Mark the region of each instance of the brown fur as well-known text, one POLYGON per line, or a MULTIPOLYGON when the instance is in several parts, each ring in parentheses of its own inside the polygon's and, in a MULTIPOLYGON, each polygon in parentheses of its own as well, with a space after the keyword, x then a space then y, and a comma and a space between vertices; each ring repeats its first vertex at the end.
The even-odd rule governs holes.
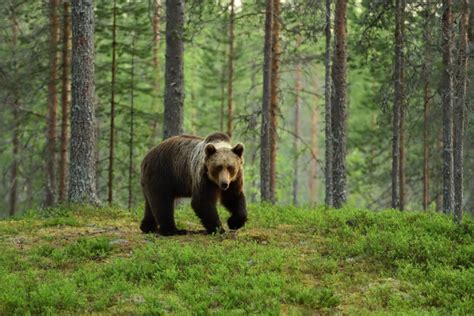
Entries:
POLYGON ((174 199, 181 197, 192 197, 191 204, 196 214, 200 219, 208 233, 222 232, 223 228, 217 213, 216 204, 219 199, 232 215, 227 221, 230 229, 238 229, 244 225, 247 218, 245 198, 243 191, 243 144, 237 144, 231 148, 229 135, 221 133, 214 133, 209 135, 204 139, 196 136, 182 135, 169 138, 148 152, 143 161, 141 169, 142 173, 141 180, 142 187, 145 198, 145 212, 140 228, 145 233, 153 232, 165 235, 183 234, 187 231, 176 229, 174 217, 174 199))

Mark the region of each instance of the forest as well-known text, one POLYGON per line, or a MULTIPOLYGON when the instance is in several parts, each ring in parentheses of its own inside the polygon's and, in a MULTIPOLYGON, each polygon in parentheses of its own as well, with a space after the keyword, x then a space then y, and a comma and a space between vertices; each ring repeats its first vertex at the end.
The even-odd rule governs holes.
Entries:
MULTIPOLYGON (((348 205, 376 210, 384 208, 454 210, 454 192, 465 192, 455 201, 467 214, 474 209, 474 180, 467 176, 455 187, 460 175, 472 174, 474 167, 470 106, 472 68, 467 62, 473 42, 468 3, 455 2, 446 7, 435 1, 357 1, 339 9, 344 15, 338 17, 335 4, 318 1, 286 1, 273 7, 273 24, 265 26, 265 4, 260 2, 208 2, 191 1, 182 8, 183 20, 175 21, 179 38, 167 38, 165 4, 146 1, 134 2, 117 0, 94 2, 93 56, 95 88, 92 97, 93 143, 94 193, 101 202, 132 208, 143 204, 139 181, 139 167, 145 153, 166 136, 182 133, 204 136, 215 131, 225 131, 246 145, 246 190, 251 202, 264 200, 280 204, 323 205, 348 205), (167 74, 166 52, 180 57, 182 74, 167 74), (165 84, 168 76, 180 76, 177 95, 167 95, 165 84), (179 110, 166 112, 166 104, 179 110)), ((6 1, 2 4, 1 77, 1 165, 0 210, 4 216, 35 207, 48 207, 67 201, 73 150, 71 133, 71 34, 70 3, 57 1, 46 4, 41 2, 6 1)))
MULTIPOLYGON (((470 59, 474 54, 474 4, 469 0, 137 0, 5 0, 0 2, 0 252, 0 297, 0 314, 62 314, 81 313, 130 314, 393 314, 468 314, 474 311, 474 116, 474 66, 470 59), (140 181, 142 160, 151 149, 170 137, 183 134, 205 137, 215 131, 228 134, 233 144, 244 143, 244 191, 248 206, 248 222, 242 230, 209 236, 203 234, 187 198, 175 202, 177 223, 192 232, 186 236, 164 238, 139 232, 145 201, 140 181)), ((223 219, 229 215, 219 206, 223 219)))

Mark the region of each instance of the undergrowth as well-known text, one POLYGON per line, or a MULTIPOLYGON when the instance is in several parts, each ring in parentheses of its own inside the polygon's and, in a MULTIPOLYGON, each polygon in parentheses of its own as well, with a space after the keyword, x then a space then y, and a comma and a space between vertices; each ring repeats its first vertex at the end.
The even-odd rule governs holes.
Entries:
MULTIPOLYGON (((257 205, 249 205, 249 225, 236 233, 211 236, 197 233, 202 229, 192 211, 186 206, 177 211, 178 227, 195 232, 185 236, 167 237, 144 235, 138 229, 140 212, 126 212, 117 208, 66 207, 30 212, 16 219, 0 221, 0 315, 97 313, 104 314, 191 314, 335 314, 474 314, 474 222, 468 219, 461 225, 454 224, 451 218, 436 213, 387 211, 377 212, 350 209, 334 210, 257 205)), ((222 211, 220 217, 225 218, 229 215, 222 211)))

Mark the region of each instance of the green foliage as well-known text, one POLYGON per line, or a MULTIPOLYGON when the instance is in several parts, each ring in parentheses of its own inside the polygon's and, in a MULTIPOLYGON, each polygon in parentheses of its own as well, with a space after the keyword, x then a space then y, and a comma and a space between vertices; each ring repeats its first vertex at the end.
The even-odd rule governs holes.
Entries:
MULTIPOLYGON (((0 314, 57 314, 86 313, 174 314, 205 313, 226 314, 332 313, 359 314, 467 314, 474 309, 474 222, 467 220, 461 225, 455 225, 450 218, 440 214, 385 211, 375 213, 351 208, 340 210, 249 205, 250 219, 247 227, 237 233, 211 236, 196 233, 185 236, 164 238, 141 234, 138 229, 139 217, 115 208, 100 209, 76 207, 49 211, 59 215, 27 216, 8 221, 0 221, 0 252, 0 314)), ((195 232, 201 229, 197 219, 188 207, 177 209, 178 225, 195 232)))

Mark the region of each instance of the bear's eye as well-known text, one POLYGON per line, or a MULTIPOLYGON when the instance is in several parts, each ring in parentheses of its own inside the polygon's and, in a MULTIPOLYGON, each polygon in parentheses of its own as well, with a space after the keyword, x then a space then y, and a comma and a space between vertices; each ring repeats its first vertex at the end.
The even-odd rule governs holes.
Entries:
POLYGON ((230 166, 227 168, 229 173, 232 174, 235 172, 235 168, 231 166, 230 166))
POLYGON ((216 170, 220 172, 223 168, 223 166, 222 165, 218 165, 217 167, 216 165, 216 170))

